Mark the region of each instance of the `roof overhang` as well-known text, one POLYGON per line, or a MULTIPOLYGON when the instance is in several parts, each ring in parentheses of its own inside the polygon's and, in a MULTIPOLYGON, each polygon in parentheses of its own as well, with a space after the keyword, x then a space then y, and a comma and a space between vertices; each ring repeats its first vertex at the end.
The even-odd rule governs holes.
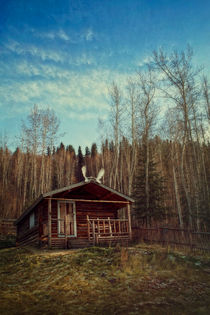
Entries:
MULTIPOLYGON (((55 195, 59 196, 58 195, 64 192, 66 192, 71 193, 71 192, 86 186, 87 185, 93 184, 92 187, 94 187, 94 186, 98 189, 102 191, 107 190, 110 194, 110 198, 114 196, 114 200, 118 202, 120 205, 120 203, 125 204, 125 200, 127 204, 128 203, 133 203, 134 199, 131 198, 107 186, 103 184, 99 183, 92 179, 91 180, 85 181, 78 183, 65 187, 42 194, 38 199, 36 199, 32 205, 24 211, 22 215, 16 220, 14 224, 16 225, 24 219, 24 217, 28 215, 43 199, 47 199, 51 198, 56 199, 55 195), (55 198, 52 197, 55 196, 55 198)), ((109 200, 104 200, 106 203, 110 201, 111 204, 112 199, 109 200)), ((86 201, 82 199, 81 202, 82 202, 86 201)), ((102 197, 101 202, 103 202, 103 198, 102 197)))
POLYGON ((14 225, 16 225, 26 216, 39 204, 42 199, 43 201, 43 195, 40 195, 40 197, 34 201, 30 207, 25 210, 22 214, 14 223, 14 225))

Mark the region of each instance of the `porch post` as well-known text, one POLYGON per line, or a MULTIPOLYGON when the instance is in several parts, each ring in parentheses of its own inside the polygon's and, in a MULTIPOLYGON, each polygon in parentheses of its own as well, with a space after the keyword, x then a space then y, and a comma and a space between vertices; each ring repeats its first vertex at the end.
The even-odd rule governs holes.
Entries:
POLYGON ((112 236, 112 228, 110 220, 110 217, 108 217, 109 231, 111 238, 112 236))
POLYGON ((130 204, 127 204, 127 210, 128 224, 129 237, 130 241, 132 239, 132 235, 131 222, 131 209, 130 204))
POLYGON ((65 240, 65 249, 67 249, 67 224, 66 211, 65 213, 64 222, 64 226, 65 240))
POLYGON ((87 215, 87 220, 88 234, 88 239, 90 242, 90 228, 89 215, 87 215))
POLYGON ((94 219, 92 223, 93 235, 93 245, 95 246, 96 241, 95 228, 95 223, 94 219))
POLYGON ((51 248, 51 199, 48 199, 48 247, 51 248))

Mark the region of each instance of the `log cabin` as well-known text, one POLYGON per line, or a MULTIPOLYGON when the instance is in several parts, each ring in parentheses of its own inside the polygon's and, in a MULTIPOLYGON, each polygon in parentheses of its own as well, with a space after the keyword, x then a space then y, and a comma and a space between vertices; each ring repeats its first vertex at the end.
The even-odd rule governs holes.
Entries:
POLYGON ((91 179, 43 194, 27 209, 23 213, 15 222, 17 229, 17 246, 30 245, 45 248, 77 248, 100 244, 102 243, 127 242, 132 239, 131 218, 131 206, 134 201, 133 199, 117 191, 102 184, 91 178, 91 179))

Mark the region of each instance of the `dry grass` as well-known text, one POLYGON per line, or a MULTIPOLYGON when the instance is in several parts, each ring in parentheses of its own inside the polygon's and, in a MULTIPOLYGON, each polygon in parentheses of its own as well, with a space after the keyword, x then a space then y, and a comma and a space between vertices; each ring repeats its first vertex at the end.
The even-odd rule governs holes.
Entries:
POLYGON ((57 251, 48 251, 42 252, 29 248, 22 249, 16 248, 5 249, 0 251, 0 272, 1 276, 0 301, 0 314, 7 314, 131 314, 208 314, 210 307, 210 256, 195 256, 155 246, 138 245, 127 248, 92 248, 79 250, 57 251))

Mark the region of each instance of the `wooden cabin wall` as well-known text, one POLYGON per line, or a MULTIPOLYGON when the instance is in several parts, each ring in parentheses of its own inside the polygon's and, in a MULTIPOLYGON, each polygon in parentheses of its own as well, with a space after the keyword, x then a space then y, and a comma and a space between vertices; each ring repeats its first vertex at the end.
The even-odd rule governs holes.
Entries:
MULTIPOLYGON (((51 200, 51 248, 65 248, 66 245, 65 238, 61 237, 58 236, 58 219, 57 215, 58 201, 54 200, 51 200)), ((42 215, 41 224, 43 228, 40 234, 42 241, 40 245, 44 247, 48 244, 48 200, 44 200, 42 206, 42 215)))
POLYGON ((48 202, 47 200, 43 200, 41 204, 41 212, 40 210, 41 220, 43 222, 47 222, 48 220, 48 202))
POLYGON ((106 218, 110 217, 110 219, 116 219, 117 217, 117 210, 115 210, 107 204, 108 205, 97 203, 98 204, 89 203, 91 202, 86 203, 82 202, 76 202, 76 210, 77 230, 77 238, 83 238, 87 239, 88 237, 87 214, 88 215, 90 219, 95 219, 100 218, 98 219, 106 218))
POLYGON ((58 220, 57 222, 58 217, 56 216, 58 216, 57 211, 57 202, 56 200, 52 200, 51 203, 51 221, 52 219, 51 225, 51 229, 52 237, 54 236, 58 236, 58 220))
POLYGON ((40 206, 36 206, 33 211, 26 216, 17 226, 17 245, 21 246, 25 245, 29 245, 38 246, 39 244, 39 212, 40 206), (35 223, 34 227, 30 228, 29 227, 29 222, 31 213, 33 213, 34 211, 35 219, 35 223))
MULTIPOLYGON (((40 216, 40 224, 42 228, 40 230, 40 236, 43 235, 48 235, 48 200, 44 200, 42 203, 41 207, 40 216)), ((57 236, 58 232, 58 228, 57 213, 57 202, 56 200, 52 200, 51 203, 51 229, 52 237, 55 236, 57 236)))

